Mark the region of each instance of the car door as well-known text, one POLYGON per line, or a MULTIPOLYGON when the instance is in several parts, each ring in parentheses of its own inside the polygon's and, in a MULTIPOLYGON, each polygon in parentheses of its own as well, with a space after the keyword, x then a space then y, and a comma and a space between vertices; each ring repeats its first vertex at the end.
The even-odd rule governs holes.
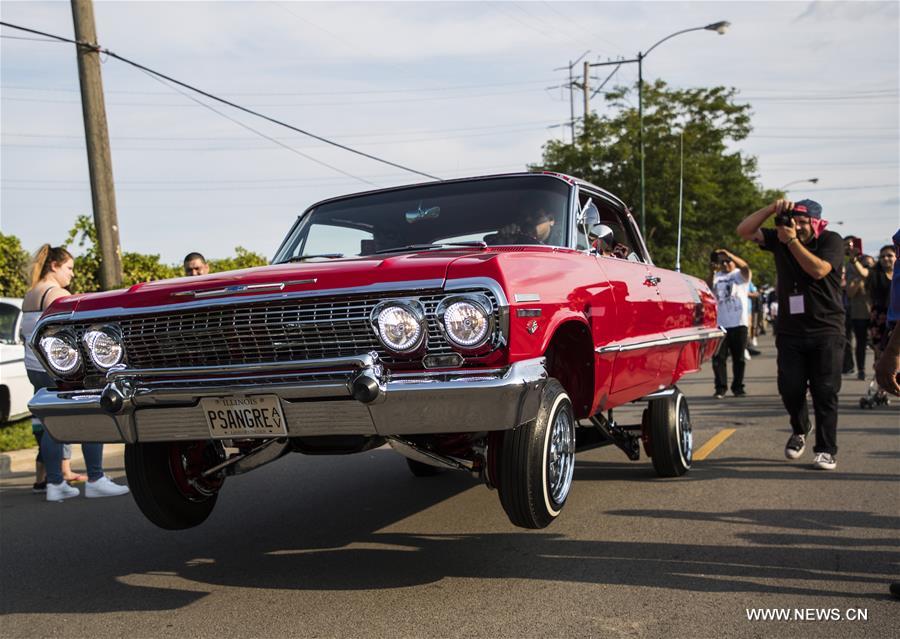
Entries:
POLYGON ((611 379, 606 407, 612 407, 657 390, 660 359, 659 351, 653 347, 652 342, 658 335, 659 296, 650 281, 650 270, 642 256, 640 244, 630 229, 629 217, 620 204, 598 192, 582 191, 580 197, 584 206, 587 196, 599 208, 601 223, 607 224, 613 232, 615 243, 623 247, 618 256, 595 255, 596 262, 611 287, 615 301, 615 314, 607 312, 603 317, 594 317, 592 328, 597 345, 598 363, 597 370, 611 369, 611 379))

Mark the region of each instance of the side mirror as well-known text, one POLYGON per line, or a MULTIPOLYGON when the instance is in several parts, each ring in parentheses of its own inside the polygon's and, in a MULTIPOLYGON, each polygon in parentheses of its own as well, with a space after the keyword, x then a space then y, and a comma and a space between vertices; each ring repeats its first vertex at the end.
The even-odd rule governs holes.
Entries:
POLYGON ((614 240, 614 233, 612 229, 606 225, 601 223, 597 223, 589 227, 589 237, 592 239, 599 239, 601 243, 602 243, 609 247, 612 247, 614 240))

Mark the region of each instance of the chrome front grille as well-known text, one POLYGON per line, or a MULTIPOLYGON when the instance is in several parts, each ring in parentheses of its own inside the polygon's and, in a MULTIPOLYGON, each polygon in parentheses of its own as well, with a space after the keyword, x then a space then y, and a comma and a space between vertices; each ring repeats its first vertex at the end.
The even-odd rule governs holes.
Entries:
MULTIPOLYGON (((433 310, 448 294, 442 291, 431 293, 407 296, 401 293, 309 299, 302 298, 242 304, 214 305, 152 315, 133 315, 117 320, 122 330, 128 366, 135 368, 154 368, 245 364, 351 356, 375 350, 386 363, 406 361, 385 351, 371 327, 369 319, 373 307, 382 300, 398 296, 417 299, 425 306, 428 317, 427 353, 432 354, 450 353, 452 349, 442 335, 433 310)), ((491 299, 495 315, 499 313, 497 301, 489 291, 479 290, 491 299)))

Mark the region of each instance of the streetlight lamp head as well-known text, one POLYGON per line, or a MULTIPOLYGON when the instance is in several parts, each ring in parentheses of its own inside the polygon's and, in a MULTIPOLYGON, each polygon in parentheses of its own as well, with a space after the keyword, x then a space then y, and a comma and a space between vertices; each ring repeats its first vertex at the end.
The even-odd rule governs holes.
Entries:
POLYGON ((808 181, 814 184, 817 184, 819 180, 819 178, 812 178, 808 181))
POLYGON ((720 21, 708 25, 702 28, 706 29, 704 30, 716 31, 718 34, 723 35, 731 25, 731 23, 727 21, 720 21))

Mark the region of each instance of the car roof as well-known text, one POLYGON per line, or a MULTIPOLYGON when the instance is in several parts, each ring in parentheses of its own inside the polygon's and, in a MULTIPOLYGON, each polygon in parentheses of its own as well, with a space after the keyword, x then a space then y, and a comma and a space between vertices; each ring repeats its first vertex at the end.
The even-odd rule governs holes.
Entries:
POLYGON ((0 297, 0 303, 5 303, 14 306, 20 309, 22 308, 23 298, 0 297))
POLYGON ((580 178, 557 172, 547 171, 539 172, 520 172, 472 176, 435 181, 413 183, 346 194, 318 201, 308 207, 304 212, 322 205, 346 199, 372 194, 403 190, 420 186, 431 185, 438 183, 451 183, 502 178, 517 178, 526 177, 545 178, 549 177, 561 180, 573 186, 587 187, 600 192, 627 209, 627 207, 621 199, 609 192, 580 178))

